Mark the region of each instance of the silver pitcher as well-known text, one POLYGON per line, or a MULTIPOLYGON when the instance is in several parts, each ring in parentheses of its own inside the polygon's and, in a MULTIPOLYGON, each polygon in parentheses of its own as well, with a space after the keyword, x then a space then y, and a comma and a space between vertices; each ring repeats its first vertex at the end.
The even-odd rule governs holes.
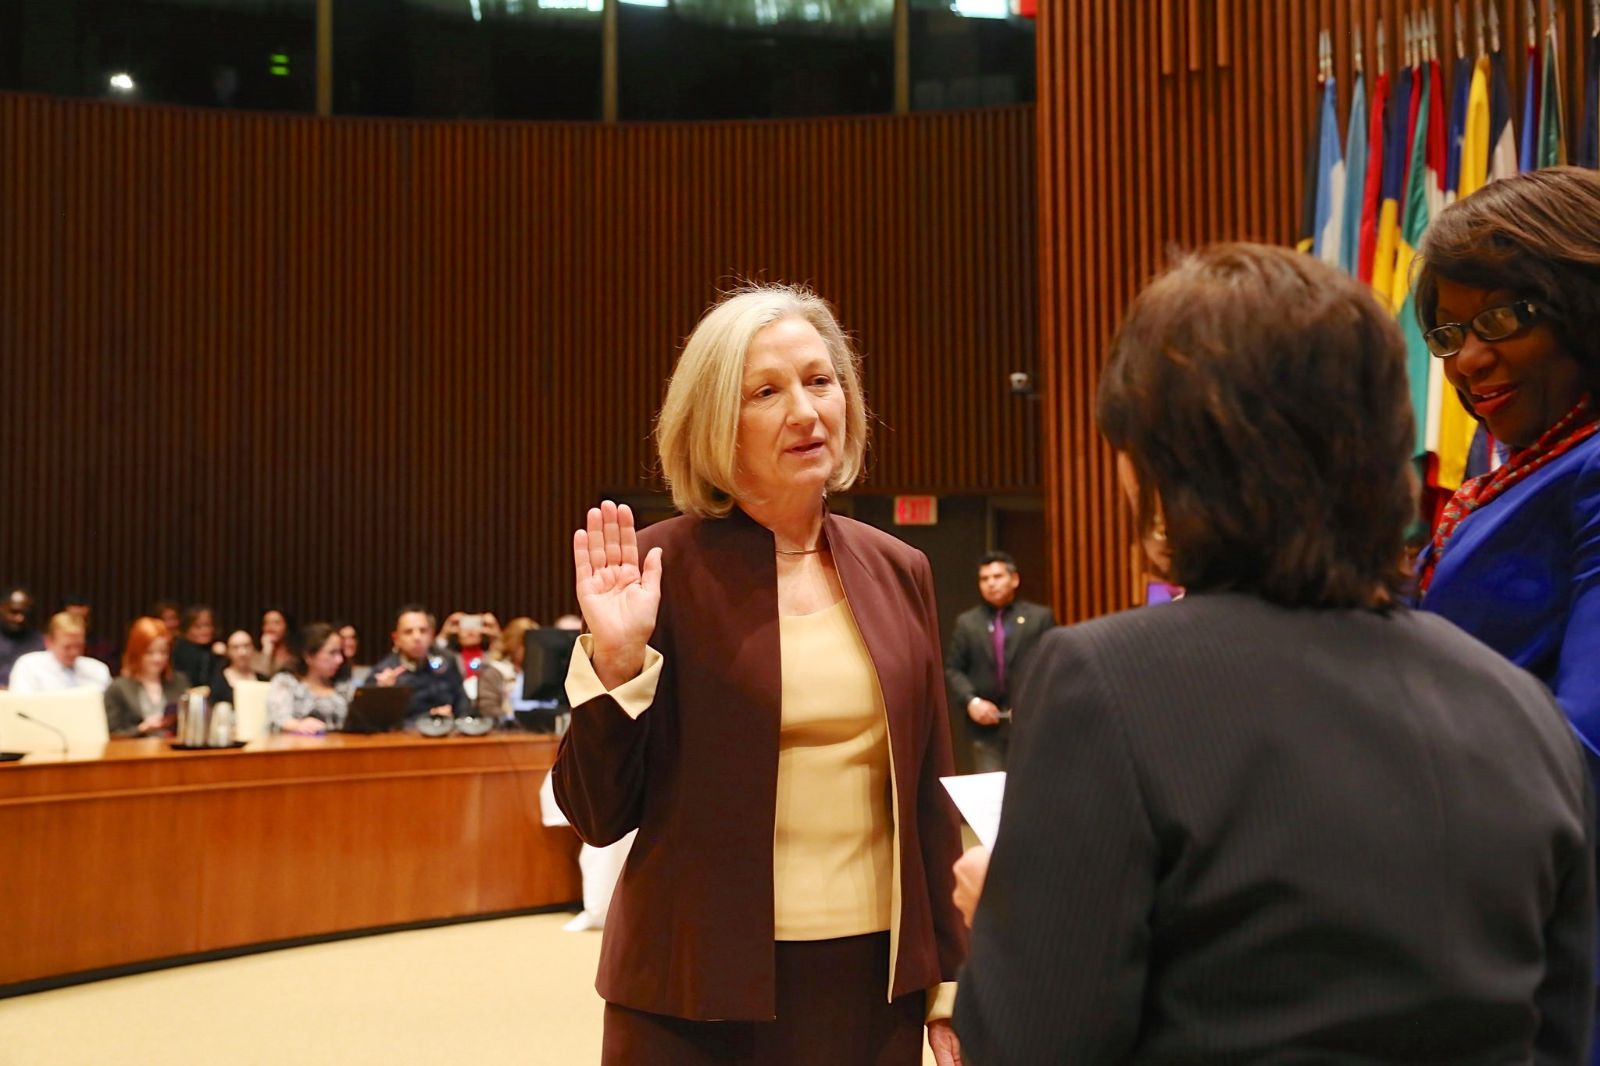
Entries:
POLYGON ((177 730, 177 740, 183 746, 193 748, 206 747, 209 741, 210 721, 210 710, 209 689, 199 688, 188 691, 180 700, 177 730))

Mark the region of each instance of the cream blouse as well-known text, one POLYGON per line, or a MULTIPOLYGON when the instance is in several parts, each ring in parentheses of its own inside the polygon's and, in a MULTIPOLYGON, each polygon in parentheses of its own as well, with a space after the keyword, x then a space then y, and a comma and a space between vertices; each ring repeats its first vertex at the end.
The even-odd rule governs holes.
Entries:
POLYGON ((884 931, 891 927, 895 840, 886 712, 873 663, 844 600, 811 615, 780 617, 782 696, 774 847, 775 935, 777 940, 817 940, 884 931))

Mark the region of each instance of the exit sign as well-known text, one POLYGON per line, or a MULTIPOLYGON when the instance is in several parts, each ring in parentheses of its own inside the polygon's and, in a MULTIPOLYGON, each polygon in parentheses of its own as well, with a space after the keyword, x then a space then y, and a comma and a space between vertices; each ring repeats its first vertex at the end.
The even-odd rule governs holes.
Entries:
POLYGON ((936 496, 896 496, 894 502, 894 520, 896 525, 905 526, 932 526, 938 524, 938 505, 936 496))

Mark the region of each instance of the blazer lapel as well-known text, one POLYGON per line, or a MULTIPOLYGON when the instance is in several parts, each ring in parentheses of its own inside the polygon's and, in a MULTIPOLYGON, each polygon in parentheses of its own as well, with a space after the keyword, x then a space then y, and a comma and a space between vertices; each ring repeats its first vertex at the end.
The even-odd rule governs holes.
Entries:
POLYGON ((863 559, 854 540, 837 518, 829 514, 825 523, 838 574, 850 610, 873 662, 888 715, 892 739, 905 730, 903 697, 916 691, 916 679, 906 677, 905 633, 912 620, 897 617, 888 598, 873 593, 878 581, 893 581, 893 575, 875 574, 872 560, 863 559))

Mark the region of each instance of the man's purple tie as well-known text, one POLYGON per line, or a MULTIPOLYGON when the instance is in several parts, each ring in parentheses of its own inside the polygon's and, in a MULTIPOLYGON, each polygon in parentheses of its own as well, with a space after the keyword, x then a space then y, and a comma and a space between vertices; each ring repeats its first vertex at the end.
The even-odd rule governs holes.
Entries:
POLYGON ((995 659, 995 677, 997 691, 1004 693, 1006 688, 1005 667, 1005 635, 1003 623, 1003 611, 996 611, 992 626, 993 644, 995 659))

